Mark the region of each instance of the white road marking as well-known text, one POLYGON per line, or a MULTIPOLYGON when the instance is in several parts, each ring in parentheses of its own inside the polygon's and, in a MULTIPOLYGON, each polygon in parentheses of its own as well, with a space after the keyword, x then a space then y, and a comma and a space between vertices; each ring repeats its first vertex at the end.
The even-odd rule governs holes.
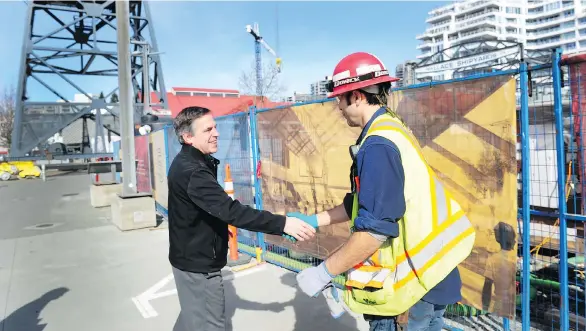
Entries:
MULTIPOLYGON (((158 316, 157 312, 150 303, 152 300, 177 294, 177 290, 175 289, 165 291, 157 293, 157 292, 173 279, 173 274, 171 273, 141 294, 131 299, 144 319, 158 316)), ((266 265, 262 264, 242 271, 229 274, 222 279, 225 281, 230 281, 234 279, 256 273, 265 269, 266 265)))

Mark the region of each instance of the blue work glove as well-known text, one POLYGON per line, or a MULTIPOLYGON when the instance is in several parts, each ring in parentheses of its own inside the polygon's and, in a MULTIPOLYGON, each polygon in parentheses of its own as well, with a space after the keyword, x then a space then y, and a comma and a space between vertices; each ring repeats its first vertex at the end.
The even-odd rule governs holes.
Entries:
MULTIPOLYGON (((293 212, 291 213, 287 213, 286 216, 289 217, 294 217, 299 219, 310 225, 315 228, 318 228, 318 224, 317 215, 313 214, 314 215, 306 215, 302 213, 297 212, 293 212)), ((297 241, 293 236, 286 234, 281 235, 288 240, 294 243, 297 241)))
POLYGON ((342 316, 346 311, 345 304, 340 298, 338 290, 332 283, 325 288, 322 292, 326 300, 326 302, 330 310, 331 316, 336 319, 342 316))
POLYGON ((296 278, 299 286, 302 291, 307 295, 311 297, 317 297, 331 281, 335 277, 329 273, 325 265, 325 262, 322 262, 321 264, 315 267, 306 268, 297 274, 296 278))

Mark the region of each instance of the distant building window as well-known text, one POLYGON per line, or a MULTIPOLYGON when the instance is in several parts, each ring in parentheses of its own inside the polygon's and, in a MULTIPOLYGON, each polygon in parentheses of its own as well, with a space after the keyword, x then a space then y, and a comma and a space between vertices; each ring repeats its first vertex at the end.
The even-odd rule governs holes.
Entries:
POLYGON ((227 98, 238 98, 239 95, 238 94, 230 93, 226 93, 224 96, 227 98))
POLYGON ((191 92, 177 91, 179 92, 174 93, 178 96, 191 96, 191 92))
POLYGON ((195 92, 194 91, 193 96, 208 96, 208 93, 204 92, 195 92))
POLYGON ((551 11, 556 9, 561 8, 561 4, 559 2, 555 2, 555 3, 546 4, 545 7, 545 11, 551 11))
POLYGON ((223 97, 223 94, 221 93, 210 93, 209 96, 212 97, 223 97))
POLYGON ((506 13, 513 14, 520 14, 521 12, 521 8, 515 7, 506 7, 506 13))

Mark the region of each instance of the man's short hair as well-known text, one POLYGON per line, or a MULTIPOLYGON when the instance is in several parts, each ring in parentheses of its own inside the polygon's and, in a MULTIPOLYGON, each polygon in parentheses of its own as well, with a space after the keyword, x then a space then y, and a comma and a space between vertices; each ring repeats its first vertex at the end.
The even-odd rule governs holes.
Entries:
POLYGON ((177 114, 175 118, 173 123, 176 134, 181 144, 185 144, 185 141, 183 139, 182 134, 188 133, 192 133, 191 124, 192 126, 193 121, 211 112, 210 110, 203 107, 193 106, 191 107, 187 107, 177 114))
POLYGON ((514 228, 509 224, 503 222, 499 222, 494 228, 495 236, 496 241, 500 244, 503 250, 509 251, 513 249, 516 241, 517 234, 514 228))
MULTIPOLYGON (((371 87, 377 87, 374 89, 378 89, 378 92, 374 93, 373 92, 369 92, 365 89, 358 89, 358 92, 362 93, 365 97, 367 104, 372 105, 380 105, 387 106, 388 95, 390 91, 391 84, 387 82, 381 83, 371 87)), ((350 104, 351 93, 345 93, 347 103, 350 104)))

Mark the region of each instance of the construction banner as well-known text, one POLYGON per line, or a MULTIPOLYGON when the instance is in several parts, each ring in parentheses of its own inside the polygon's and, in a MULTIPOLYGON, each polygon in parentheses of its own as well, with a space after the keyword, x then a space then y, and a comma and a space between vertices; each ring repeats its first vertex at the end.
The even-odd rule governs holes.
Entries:
MULTIPOLYGON (((262 181, 263 209, 282 214, 289 212, 302 212, 308 214, 316 213, 339 205, 350 188, 349 172, 351 164, 349 146, 354 144, 360 132, 359 128, 350 128, 339 111, 335 102, 324 102, 297 106, 257 113, 257 123, 261 162, 260 173, 262 181)), ((314 257, 323 258, 328 256, 345 242, 350 234, 348 222, 320 228, 314 240, 292 244, 280 237, 268 235, 266 240, 270 250, 272 245, 290 248, 297 253, 304 253, 314 257)))
POLYGON ((153 197, 158 204, 166 209, 168 208, 167 203, 168 198, 167 173, 167 159, 165 139, 166 134, 165 130, 158 130, 149 135, 150 140, 149 149, 151 164, 150 166, 151 170, 151 185, 153 193, 153 197))
POLYGON ((136 170, 137 180, 137 191, 140 193, 151 193, 151 173, 150 169, 149 148, 149 136, 135 136, 135 155, 137 162, 136 170))
POLYGON ((516 111, 515 78, 508 76, 497 76, 475 80, 393 92, 389 99, 389 107, 400 115, 419 141, 425 158, 443 183, 448 187, 467 213, 476 230, 476 242, 472 255, 459 267, 463 283, 462 293, 464 303, 506 317, 513 317, 515 313, 516 295, 517 227, 516 111))
MULTIPOLYGON (((401 116, 420 142, 426 159, 465 210, 477 231, 475 248, 472 254, 460 267, 463 284, 463 303, 504 316, 511 317, 515 314, 517 231, 516 126, 515 80, 507 75, 477 80, 394 92, 389 98, 389 106, 401 116)), ((349 146, 355 144, 360 128, 350 128, 341 115, 335 102, 325 102, 260 112, 258 116, 258 131, 261 160, 260 175, 262 180, 263 208, 281 214, 293 211, 313 214, 339 205, 350 188, 350 163, 349 146)), ((316 238, 310 241, 293 244, 277 236, 267 236, 267 250, 275 250, 274 246, 284 247, 302 257, 304 253, 309 257, 326 258, 346 241, 350 233, 348 223, 319 228, 316 238)))
MULTIPOLYGON (((586 77, 586 63, 583 56, 577 56, 575 57, 570 57, 569 66, 569 77, 571 93, 571 111, 573 119, 573 136, 576 140, 578 155, 576 162, 578 171, 578 178, 583 179, 578 183, 577 192, 584 192, 583 185, 583 180, 586 176, 584 164, 585 160, 586 140, 586 135, 584 131, 586 127, 586 82, 584 78, 586 77)), ((574 213, 580 214, 586 210, 586 199, 582 199, 582 202, 579 207, 574 213)))

